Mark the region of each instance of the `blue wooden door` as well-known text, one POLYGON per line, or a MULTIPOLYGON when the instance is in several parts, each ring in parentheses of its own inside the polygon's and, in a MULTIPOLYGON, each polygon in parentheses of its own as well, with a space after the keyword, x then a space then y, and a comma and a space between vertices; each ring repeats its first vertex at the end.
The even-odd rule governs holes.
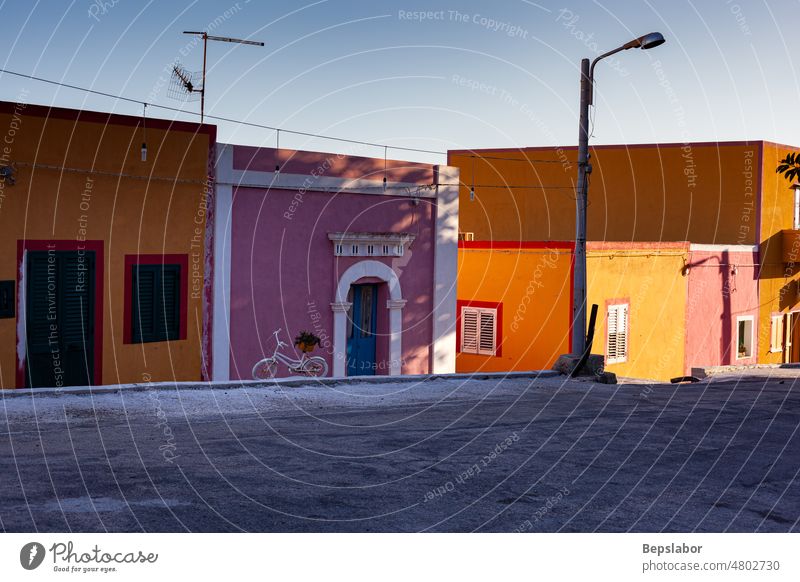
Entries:
POLYGON ((375 375, 376 366, 376 329, 377 307, 377 286, 373 284, 352 285, 352 304, 347 346, 347 376, 375 375))

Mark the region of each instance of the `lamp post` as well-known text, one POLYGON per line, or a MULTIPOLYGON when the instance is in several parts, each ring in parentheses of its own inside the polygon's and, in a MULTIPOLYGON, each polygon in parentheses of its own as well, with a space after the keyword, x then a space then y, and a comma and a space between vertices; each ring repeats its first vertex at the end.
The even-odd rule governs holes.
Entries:
POLYGON ((583 356, 586 350, 586 231, 586 213, 588 197, 588 176, 591 172, 589 161, 589 127, 589 107, 593 101, 594 68, 599 61, 618 52, 633 48, 650 49, 663 44, 665 40, 661 33, 653 32, 633 40, 615 49, 598 56, 592 61, 585 58, 581 62, 580 104, 578 159, 578 177, 576 199, 576 230, 573 275, 573 310, 572 353, 583 356))

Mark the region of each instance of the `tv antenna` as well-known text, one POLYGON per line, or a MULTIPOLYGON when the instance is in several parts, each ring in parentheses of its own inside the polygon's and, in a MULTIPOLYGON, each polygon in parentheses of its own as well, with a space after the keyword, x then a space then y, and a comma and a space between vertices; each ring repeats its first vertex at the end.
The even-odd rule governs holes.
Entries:
POLYGON ((173 66, 172 75, 173 92, 176 97, 180 94, 182 97, 191 99, 194 95, 199 93, 201 105, 201 123, 203 122, 204 114, 204 107, 206 83, 207 55, 207 43, 209 40, 258 46, 264 46, 264 42, 253 41, 241 39, 209 35, 206 31, 184 31, 184 34, 199 36, 203 39, 203 66, 198 85, 197 73, 193 73, 184 69, 181 65, 177 63, 173 66))

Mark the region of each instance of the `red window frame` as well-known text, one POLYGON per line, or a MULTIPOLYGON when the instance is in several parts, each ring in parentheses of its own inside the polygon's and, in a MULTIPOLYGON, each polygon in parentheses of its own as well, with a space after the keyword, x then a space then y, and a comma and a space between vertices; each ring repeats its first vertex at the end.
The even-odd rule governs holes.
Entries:
POLYGON ((136 255, 124 255, 124 305, 123 344, 133 344, 132 331, 132 319, 133 315, 132 294, 133 265, 159 265, 176 264, 180 265, 180 291, 181 295, 179 309, 179 335, 174 341, 185 340, 187 336, 187 318, 189 297, 188 292, 188 254, 140 254, 136 255))
POLYGON ((483 355, 483 357, 502 357, 503 330, 502 326, 503 320, 503 306, 502 302, 495 302, 468 300, 457 300, 456 342, 457 353, 461 353, 461 333, 462 307, 469 307, 495 309, 497 313, 496 320, 496 343, 494 356, 483 355))

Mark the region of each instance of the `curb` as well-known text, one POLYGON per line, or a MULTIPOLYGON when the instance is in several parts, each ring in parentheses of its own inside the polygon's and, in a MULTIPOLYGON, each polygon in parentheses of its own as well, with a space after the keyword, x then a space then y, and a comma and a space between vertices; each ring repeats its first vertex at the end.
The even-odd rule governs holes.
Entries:
POLYGON ((525 379, 539 379, 557 377, 560 373, 550 370, 540 371, 496 373, 466 373, 387 376, 337 377, 319 379, 311 381, 307 378, 293 377, 276 379, 270 381, 254 380, 197 382, 159 382, 75 387, 53 388, 40 388, 0 389, 0 400, 16 397, 46 397, 76 395, 100 395, 131 391, 136 392, 156 390, 223 390, 244 388, 334 386, 344 384, 422 383, 434 380, 484 380, 514 378, 525 379))
POLYGON ((704 367, 695 367, 691 368, 691 375, 701 379, 700 380, 722 374, 733 372, 744 372, 749 370, 788 369, 800 369, 800 363, 784 363, 782 364, 759 364, 743 365, 739 366, 735 365, 727 365, 704 367))

